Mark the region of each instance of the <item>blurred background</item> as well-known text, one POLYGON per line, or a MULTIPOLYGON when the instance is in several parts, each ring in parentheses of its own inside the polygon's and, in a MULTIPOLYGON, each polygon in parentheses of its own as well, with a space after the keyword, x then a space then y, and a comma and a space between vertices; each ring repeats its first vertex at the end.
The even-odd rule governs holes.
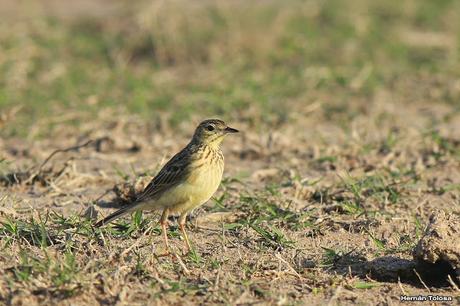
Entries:
POLYGON ((119 1, 97 0, 62 1, 54 0, 32 1, 14 1, 2 0, 0 4, 0 82, 1 136, 26 136, 47 135, 62 124, 78 125, 82 119, 94 120, 103 113, 110 117, 135 112, 148 122, 162 121, 166 125, 176 126, 186 121, 218 116, 228 120, 246 121, 250 126, 275 126, 302 121, 314 111, 316 120, 330 120, 346 129, 354 116, 371 112, 374 107, 386 109, 385 104, 398 107, 404 104, 435 105, 448 108, 450 113, 459 111, 460 83, 459 51, 460 23, 460 2, 452 0, 354 1, 323 0, 251 1, 191 1, 183 0, 161 1, 119 1))

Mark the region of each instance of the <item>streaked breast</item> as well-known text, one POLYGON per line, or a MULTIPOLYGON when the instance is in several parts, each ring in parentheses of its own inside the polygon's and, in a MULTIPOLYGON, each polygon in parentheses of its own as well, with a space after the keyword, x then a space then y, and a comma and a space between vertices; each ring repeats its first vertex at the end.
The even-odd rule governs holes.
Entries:
POLYGON ((191 188, 190 190, 191 196, 191 202, 195 205, 200 205, 209 200, 218 188, 222 178, 224 167, 224 161, 222 153, 220 150, 213 150, 209 148, 204 150, 203 154, 203 158, 194 162, 195 164, 191 175, 187 181, 191 188))

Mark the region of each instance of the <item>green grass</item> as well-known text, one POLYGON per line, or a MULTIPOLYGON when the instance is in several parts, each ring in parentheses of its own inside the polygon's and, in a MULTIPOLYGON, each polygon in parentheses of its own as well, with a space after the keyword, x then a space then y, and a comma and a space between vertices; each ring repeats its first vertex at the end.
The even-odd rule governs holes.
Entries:
POLYGON ((232 209, 243 212, 243 217, 234 223, 224 224, 224 229, 232 231, 239 231, 245 228, 250 228, 256 232, 268 246, 276 249, 278 248, 295 247, 295 242, 287 237, 283 232, 282 228, 299 231, 309 228, 316 229, 311 221, 310 214, 305 212, 298 212, 291 210, 288 205, 286 208, 281 208, 281 201, 285 201, 283 198, 276 190, 279 186, 268 185, 264 190, 254 194, 240 196, 240 203, 232 209))
POLYGON ((358 289, 370 289, 376 287, 383 285, 382 284, 374 282, 369 282, 359 281, 353 284, 353 288, 358 289))

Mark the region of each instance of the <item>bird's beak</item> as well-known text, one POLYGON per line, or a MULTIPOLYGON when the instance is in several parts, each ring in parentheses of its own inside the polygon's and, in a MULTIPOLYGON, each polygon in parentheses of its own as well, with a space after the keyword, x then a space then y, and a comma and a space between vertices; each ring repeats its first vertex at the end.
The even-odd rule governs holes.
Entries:
POLYGON ((240 132, 236 129, 230 127, 226 127, 224 131, 227 133, 237 133, 240 132))

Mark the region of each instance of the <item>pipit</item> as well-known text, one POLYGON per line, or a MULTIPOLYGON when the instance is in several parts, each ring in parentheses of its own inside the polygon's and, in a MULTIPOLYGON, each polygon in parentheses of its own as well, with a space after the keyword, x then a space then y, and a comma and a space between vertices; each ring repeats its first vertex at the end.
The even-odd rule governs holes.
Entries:
POLYGON ((186 244, 187 253, 192 249, 185 228, 186 216, 191 210, 207 202, 219 187, 222 178, 224 167, 224 158, 220 146, 225 136, 230 133, 235 133, 239 131, 227 126, 223 121, 216 119, 210 119, 202 122, 197 127, 191 140, 185 148, 171 158, 138 196, 134 202, 122 208, 96 223, 96 227, 106 224, 128 213, 139 210, 163 210, 160 222, 167 254, 169 254, 169 246, 167 234, 168 217, 170 213, 179 214, 178 224, 186 244))

